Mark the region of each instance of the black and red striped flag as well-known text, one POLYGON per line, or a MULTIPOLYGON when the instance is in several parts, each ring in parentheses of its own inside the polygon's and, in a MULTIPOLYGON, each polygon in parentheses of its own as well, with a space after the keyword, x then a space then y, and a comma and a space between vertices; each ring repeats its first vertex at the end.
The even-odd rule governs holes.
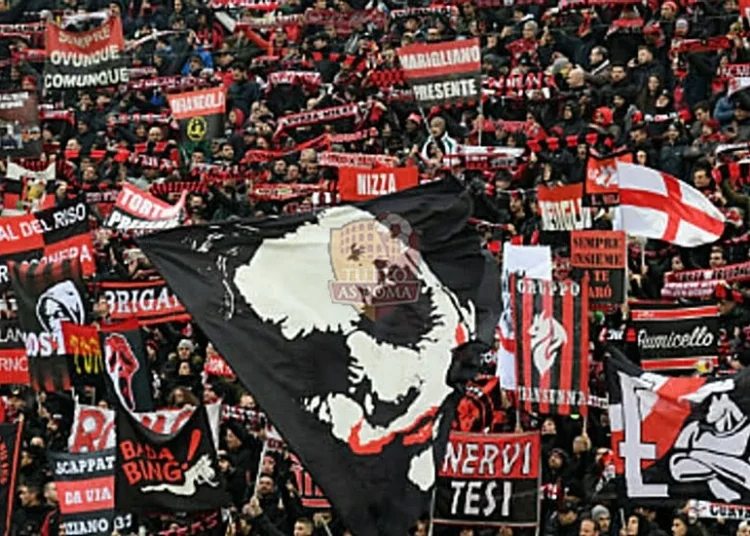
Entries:
POLYGON ((173 322, 189 321, 191 317, 184 306, 163 279, 144 281, 110 281, 102 282, 99 286, 108 304, 111 319, 117 321, 124 321, 135 317, 141 326, 173 322))
POLYGON ((85 289, 82 276, 82 268, 78 259, 66 259, 58 262, 22 263, 9 262, 11 284, 18 303, 18 317, 29 362, 29 371, 32 385, 36 390, 55 391, 70 389, 71 385, 63 338, 62 323, 68 321, 77 324, 86 323, 85 289))
POLYGON ((577 413, 586 414, 589 396, 588 379, 589 375, 588 356, 589 337, 588 328, 588 274, 580 282, 571 280, 553 281, 514 277, 512 284, 513 303, 516 332, 516 351, 518 367, 518 394, 527 411, 544 414, 566 414, 577 413))

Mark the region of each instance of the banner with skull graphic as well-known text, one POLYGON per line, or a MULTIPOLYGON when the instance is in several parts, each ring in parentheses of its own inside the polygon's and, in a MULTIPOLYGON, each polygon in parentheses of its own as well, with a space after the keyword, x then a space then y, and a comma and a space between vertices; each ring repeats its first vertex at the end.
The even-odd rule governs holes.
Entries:
POLYGON ((116 419, 117 439, 117 460, 115 473, 116 507, 123 511, 145 512, 176 511, 196 512, 217 509, 228 505, 232 501, 225 489, 217 458, 214 437, 206 407, 198 407, 176 432, 163 434, 157 433, 140 423, 137 417, 121 407, 117 411, 116 419))
POLYGON ((472 206, 465 188, 453 181, 440 181, 355 205, 335 207, 293 218, 224 223, 202 227, 183 227, 136 240, 238 378, 254 395, 334 507, 357 536, 404 534, 428 507, 458 396, 454 383, 469 379, 461 366, 491 347, 499 315, 498 265, 481 248, 477 235, 466 225, 472 206), (453 361, 456 350, 464 352, 464 359, 453 361))
POLYGON ((67 259, 56 262, 43 262, 32 264, 9 263, 10 280, 18 305, 18 317, 24 340, 32 386, 37 390, 56 391, 71 389, 71 382, 63 335, 62 324, 66 321, 79 325, 86 324, 86 292, 82 277, 82 268, 78 259, 67 259))
POLYGON ((572 280, 550 281, 513 276, 511 286, 513 295, 518 373, 518 395, 527 410, 535 413, 567 415, 573 413, 586 414, 588 406, 594 402, 589 399, 588 380, 589 376, 588 289, 588 275, 584 274, 580 282, 572 280))
POLYGON ((633 364, 622 352, 610 346, 607 361, 607 378, 611 401, 609 411, 616 472, 623 477, 628 498, 643 504, 656 503, 662 506, 684 502, 689 499, 732 504, 750 504, 750 464, 747 459, 750 448, 750 371, 744 370, 729 378, 685 377, 669 377, 644 371, 633 364))

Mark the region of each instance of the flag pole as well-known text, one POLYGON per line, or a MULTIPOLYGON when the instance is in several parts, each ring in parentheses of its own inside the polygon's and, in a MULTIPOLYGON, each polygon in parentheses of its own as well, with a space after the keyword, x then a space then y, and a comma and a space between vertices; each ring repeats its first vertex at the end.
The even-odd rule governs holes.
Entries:
POLYGON ((428 536, 434 536, 434 518, 435 512, 436 496, 437 484, 435 484, 432 491, 430 503, 430 512, 429 516, 430 520, 428 532, 428 536))

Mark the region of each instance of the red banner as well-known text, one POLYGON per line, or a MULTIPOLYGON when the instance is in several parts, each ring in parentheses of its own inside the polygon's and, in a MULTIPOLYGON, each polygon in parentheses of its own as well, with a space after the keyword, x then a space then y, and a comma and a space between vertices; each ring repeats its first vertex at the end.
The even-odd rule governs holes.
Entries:
POLYGON ((542 219, 542 230, 547 231, 567 231, 589 229, 592 225, 591 209, 583 206, 582 200, 583 190, 583 183, 549 188, 540 184, 537 191, 537 200, 542 219))
POLYGON ((129 76, 125 58, 122 54, 124 43, 121 21, 119 17, 112 17, 94 29, 84 32, 69 32, 51 22, 47 23, 46 36, 44 88, 58 90, 113 86, 128 82, 129 76))
POLYGON ((187 192, 183 191, 180 199, 177 204, 172 205, 146 192, 140 190, 132 185, 125 183, 119 193, 114 208, 102 226, 116 230, 125 231, 137 230, 142 231, 154 231, 172 228, 179 225, 183 214, 187 192))
POLYGON ((349 167, 341 167, 339 173, 338 190, 342 201, 362 201, 393 193, 419 185, 418 171, 416 167, 411 167, 380 169, 372 169, 349 167))
POLYGON ((221 377, 234 378, 235 374, 223 358, 214 352, 209 354, 208 351, 204 367, 204 372, 209 375, 221 377))
POLYGON ((28 365, 28 360, 22 334, 21 329, 16 319, 0 319, 0 385, 7 384, 30 384, 30 379, 28 365))

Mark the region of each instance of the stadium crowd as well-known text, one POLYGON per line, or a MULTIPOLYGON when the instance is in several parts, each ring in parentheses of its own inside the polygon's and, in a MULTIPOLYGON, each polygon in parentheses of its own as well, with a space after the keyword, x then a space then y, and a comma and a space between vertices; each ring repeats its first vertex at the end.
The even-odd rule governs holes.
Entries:
MULTIPOLYGON (((109 10, 121 16, 130 67, 156 77, 194 78, 225 87, 227 101, 224 137, 186 145, 168 116, 166 96, 174 87, 141 83, 100 89, 42 91, 42 64, 23 52, 43 47, 38 34, 0 33, 1 89, 37 91, 42 107, 72 112, 42 120, 41 137, 47 148, 40 158, 57 166, 56 198, 59 203, 85 194, 113 192, 125 181, 174 201, 188 183, 187 223, 289 213, 335 202, 335 196, 275 199, 254 195, 257 183, 327 184, 326 193, 335 194, 337 169, 318 162, 318 146, 306 144, 324 134, 359 134, 334 139, 334 152, 391 156, 418 169, 423 183, 457 174, 474 197, 477 229, 501 266, 503 241, 553 244, 555 259, 565 258, 567 245, 542 230, 535 197, 536 186, 583 183, 590 153, 631 152, 634 162, 671 174, 704 193, 727 216, 726 233, 714 244, 690 250, 655 241, 628 243, 629 297, 657 300, 666 272, 721 266, 749 259, 750 191, 739 182, 718 179, 713 170, 743 153, 722 150, 729 143, 750 151, 750 93, 732 87, 721 66, 750 61, 745 29, 736 0, 647 1, 587 0, 470 0, 439 5, 416 1, 298 0, 205 3, 194 0, 5 0, 0 24, 19 24, 58 14, 109 10), (419 110, 398 70, 397 47, 413 43, 475 38, 481 39, 484 98, 478 103, 419 110), (460 144, 523 148, 524 156, 498 170, 468 170, 445 160, 460 144), (278 131, 279 119, 287 114, 356 102, 362 111, 355 128, 351 118, 278 131), (146 156, 177 163, 169 168, 116 159, 114 148, 136 149, 146 156), (307 73, 290 80, 273 74, 288 71, 307 73), (212 164, 216 173, 190 164, 212 164), (353 11, 378 15, 357 19, 353 11), (326 17, 304 17, 325 9, 326 17)), ((539 531, 543 536, 750 535, 747 522, 700 519, 691 510, 655 509, 628 502, 613 476, 607 411, 593 409, 587 419, 529 415, 515 411, 513 395, 502 394, 504 416, 492 424, 493 431, 542 429, 543 505, 539 531)), ((348 532, 332 512, 302 509, 285 453, 260 461, 263 436, 228 420, 221 427, 221 466, 233 499, 230 535, 339 536, 348 532)), ((70 394, 33 392, 28 386, 4 386, 0 420, 16 422, 23 417, 23 442, 11 536, 62 535, 55 490, 44 451, 65 450, 73 420, 70 394)), ((225 405, 255 408, 255 399, 234 379, 211 376, 202 370, 211 345, 191 323, 171 323, 143 329, 158 407, 177 407, 222 399, 225 405)), ((703 367, 694 374, 716 374, 750 365, 750 314, 742 288, 728 286, 718 299, 721 312, 721 359, 718 367, 703 367)), ((96 228, 97 279, 150 279, 156 273, 128 236, 96 228)), ((627 307, 591 315, 591 388, 606 396, 601 359, 603 340, 629 323, 627 307)), ((487 529, 432 527, 425 521, 416 525, 413 535, 441 534, 510 536, 534 532, 510 527, 487 529)), ((179 515, 138 520, 144 535, 181 527, 179 515)), ((95 297, 90 306, 98 323, 108 323, 107 301, 95 297)), ((108 404, 101 392, 76 393, 88 402, 108 404)), ((610 217, 603 211, 594 222, 597 229, 611 229, 610 217)), ((91 203, 92 224, 102 223, 101 204, 91 203)), ((569 269, 561 259, 555 270, 569 269)))

